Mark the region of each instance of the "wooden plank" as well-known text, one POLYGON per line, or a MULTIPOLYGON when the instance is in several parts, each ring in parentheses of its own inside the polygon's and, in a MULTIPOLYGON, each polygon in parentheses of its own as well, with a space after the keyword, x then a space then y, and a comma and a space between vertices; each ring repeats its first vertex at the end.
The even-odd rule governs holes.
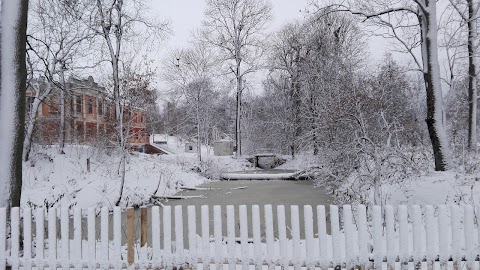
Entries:
POLYGON ((190 256, 189 257, 189 262, 192 267, 196 268, 197 256, 197 244, 196 219, 196 210, 194 205, 190 205, 187 207, 188 211, 188 232, 189 252, 190 256))
POLYGON ((227 244, 228 258, 229 266, 229 270, 234 270, 236 269, 235 265, 236 261, 235 246, 235 236, 236 238, 235 229, 235 210, 233 205, 227 205, 226 210, 227 208, 227 239, 228 243, 227 244))
POLYGON ((101 259, 103 263, 102 269, 107 269, 109 264, 109 211, 108 207, 102 207, 101 210, 101 252, 101 259))
POLYGON ((269 270, 274 270, 275 266, 276 256, 275 257, 274 239, 273 220, 273 216, 272 205, 265 205, 264 208, 265 231, 266 242, 267 246, 267 261, 269 270))
POLYGON ((161 266, 161 258, 160 254, 161 250, 160 245, 161 240, 160 237, 160 210, 159 206, 153 206, 151 212, 152 210, 152 248, 153 252, 152 256, 153 266, 155 268, 160 268, 161 266))
POLYGON ((382 214, 382 210, 380 206, 376 205, 372 207, 373 218, 372 216, 373 238, 373 247, 374 263, 374 267, 377 269, 381 269, 383 261, 384 253, 383 255, 382 235, 383 231, 382 214))
POLYGON ((475 243, 472 236, 474 235, 474 220, 473 207, 470 205, 465 205, 464 208, 464 227, 465 249, 465 257, 467 261, 467 267, 471 269, 473 269, 473 263, 475 258, 474 253, 474 249, 475 243))
POLYGON ((311 206, 309 205, 304 205, 304 224, 306 248, 306 265, 308 270, 314 270, 315 266, 314 259, 314 247, 313 226, 313 211, 311 206))
POLYGON ((326 222, 325 206, 321 205, 317 205, 317 224, 318 228, 319 248, 319 261, 321 265, 325 266, 330 263, 329 262, 327 246, 326 222))
POLYGON ((292 205, 290 206, 291 216, 291 231, 293 248, 293 252, 292 262, 295 270, 300 270, 300 266, 301 262, 300 257, 301 252, 300 247, 300 231, 299 214, 299 210, 298 205, 292 205))
POLYGON ((74 208, 73 217, 74 240, 74 247, 75 269, 79 270, 82 269, 81 261, 82 259, 82 210, 78 208, 74 208))
POLYGON ((399 205, 398 208, 399 229, 400 239, 400 250, 399 254, 400 260, 402 267, 402 269, 407 270, 408 270, 408 268, 411 252, 410 254, 409 245, 410 243, 409 238, 408 215, 408 210, 406 206, 404 205, 399 205))
POLYGON ((121 229, 123 225, 122 224, 121 216, 122 214, 122 209, 119 207, 114 207, 113 210, 113 216, 114 220, 113 225, 113 232, 114 250, 111 259, 114 263, 115 269, 123 269, 122 252, 122 246, 121 241, 122 237, 122 233, 121 229))
POLYGON ((64 269, 69 268, 69 263, 70 265, 69 259, 70 251, 69 244, 70 246, 69 227, 69 209, 65 207, 61 209, 61 217, 60 215, 61 221, 60 227, 61 233, 61 244, 62 262, 62 266, 64 269))
POLYGON ((7 213, 6 208, 0 208, 0 270, 5 270, 6 266, 6 246, 7 230, 6 223, 7 225, 6 219, 7 221, 7 213))
POLYGON ((131 266, 135 261, 134 252, 135 232, 135 210, 132 208, 128 208, 127 211, 127 258, 128 266, 131 266))
POLYGON ((163 209, 163 225, 164 247, 164 258, 163 256, 164 267, 170 268, 173 267, 172 254, 172 244, 171 225, 172 221, 171 216, 172 216, 171 211, 171 206, 164 206, 163 209))
POLYGON ((147 260, 147 230, 148 226, 147 215, 147 209, 146 207, 142 207, 141 209, 140 207, 140 225, 141 229, 140 236, 140 257, 141 261, 145 263, 147 260))
POLYGON ((36 254, 35 261, 37 265, 39 270, 43 269, 44 249, 44 240, 45 236, 44 233, 45 225, 44 227, 45 215, 45 210, 42 208, 38 208, 36 211, 35 225, 36 229, 36 254))
POLYGON ((345 243, 345 260, 347 264, 347 268, 350 268, 358 263, 356 260, 357 257, 355 253, 354 245, 350 244, 356 242, 354 238, 353 225, 351 206, 349 205, 344 205, 343 208, 343 221, 344 225, 345 243))
POLYGON ((32 269, 32 213, 31 208, 23 208, 23 236, 24 234, 23 241, 23 249, 24 269, 32 269))
POLYGON ((88 237, 88 254, 87 261, 89 262, 90 266, 91 269, 95 269, 97 268, 96 261, 96 230, 96 226, 95 222, 96 214, 95 208, 88 208, 87 213, 87 221, 88 231, 87 229, 88 237))
POLYGON ((48 211, 48 243, 49 257, 48 264, 51 268, 51 264, 55 264, 57 261, 57 227, 57 223, 56 208, 49 208, 48 211))
MULTIPOLYGON (((210 224, 209 219, 209 209, 208 205, 202 205, 201 208, 201 213, 202 235, 202 261, 204 265, 209 265, 210 261, 210 232, 209 228, 210 224)), ((205 268, 208 269, 210 268, 205 268)))
POLYGON ((260 213, 259 206, 257 205, 252 205, 252 232, 254 247, 254 259, 255 269, 257 270, 261 270, 262 266, 262 257, 261 240, 260 219, 260 213))
POLYGON ((277 208, 278 233, 278 237, 280 242, 280 265, 286 269, 289 265, 288 258, 287 241, 286 230, 286 226, 285 209, 283 205, 278 205, 277 208))
POLYGON ((341 258, 340 228, 339 221, 338 206, 334 205, 330 205, 330 214, 332 241, 332 249, 333 253, 332 260, 334 267, 336 267, 342 263, 343 263, 342 256, 341 258))
POLYGON ((365 269, 366 267, 370 267, 368 257, 368 244, 369 238, 367 229, 366 206, 364 205, 358 205, 357 210, 357 220, 356 225, 357 223, 358 237, 359 260, 360 269, 365 269))
POLYGON ((448 220, 447 210, 445 205, 439 205, 438 208, 438 231, 439 247, 439 251, 440 257, 439 255, 440 262, 443 266, 447 263, 449 250, 450 240, 448 236, 449 236, 451 232, 450 227, 448 220))
POLYGON ((386 205, 385 208, 385 213, 386 233, 386 237, 387 259, 387 266, 389 270, 391 270, 394 268, 397 255, 395 233, 395 223, 394 208, 390 205, 386 205))
POLYGON ((413 252, 414 256, 413 256, 415 261, 419 261, 423 259, 425 255, 423 233, 422 214, 421 209, 419 205, 412 205, 411 208, 411 215, 413 222, 413 252))
POLYGON ((247 210, 246 205, 240 205, 239 208, 240 233, 241 247, 241 251, 242 269, 244 270, 248 270, 249 266, 248 263, 249 259, 248 240, 248 221, 247 210))
POLYGON ((20 238, 20 210, 18 207, 15 207, 11 208, 11 235, 10 239, 11 243, 11 249, 12 269, 19 269, 19 252, 20 248, 19 244, 20 238))
POLYGON ((183 208, 181 205, 177 205, 174 209, 175 219, 175 246, 176 250, 175 255, 176 261, 174 266, 179 267, 184 264, 185 260, 184 259, 184 243, 183 222, 183 208))
POLYGON ((435 209, 430 204, 425 207, 425 221, 426 243, 426 248, 427 266, 429 270, 434 270, 434 264, 435 256, 438 252, 438 247, 439 246, 435 245, 437 232, 437 227, 434 218, 435 209))
POLYGON ((451 205, 450 206, 450 218, 452 234, 452 246, 451 244, 452 249, 450 253, 451 253, 455 268, 457 268, 456 270, 458 269, 458 261, 462 259, 461 252, 460 239, 464 237, 461 233, 460 222, 460 210, 458 206, 453 204, 451 205))
POLYGON ((215 205, 213 206, 214 216, 214 230, 215 252, 215 265, 217 270, 221 270, 223 267, 223 258, 222 237, 222 225, 221 210, 221 206, 219 205, 215 205))

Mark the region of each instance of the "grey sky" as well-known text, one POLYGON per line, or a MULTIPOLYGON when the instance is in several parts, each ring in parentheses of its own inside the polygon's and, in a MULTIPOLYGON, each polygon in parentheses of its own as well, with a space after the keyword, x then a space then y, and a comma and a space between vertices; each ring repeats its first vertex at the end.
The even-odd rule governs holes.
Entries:
MULTIPOLYGON (((169 20, 172 34, 164 43, 158 55, 157 61, 161 61, 172 49, 187 47, 192 31, 201 26, 201 23, 204 16, 204 12, 206 5, 204 0, 148 0, 149 5, 152 9, 153 14, 157 14, 160 18, 169 20)), ((274 31, 279 29, 286 23, 303 17, 303 10, 308 6, 308 0, 271 0, 273 6, 274 18, 271 24, 270 31, 274 31)), ((386 42, 379 38, 369 41, 370 54, 377 60, 383 55, 386 42)), ((163 83, 159 82, 159 86, 162 87, 163 83)))

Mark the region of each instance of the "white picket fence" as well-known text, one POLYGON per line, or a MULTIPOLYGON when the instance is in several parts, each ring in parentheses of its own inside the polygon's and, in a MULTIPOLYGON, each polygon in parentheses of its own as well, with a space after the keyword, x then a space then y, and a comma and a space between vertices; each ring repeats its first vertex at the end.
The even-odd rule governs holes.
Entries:
MULTIPOLYGON (((275 266, 301 268, 360 267, 360 269, 379 268, 386 263, 391 266, 395 264, 422 263, 430 266, 435 262, 445 265, 449 261, 465 263, 470 269, 479 258, 480 228, 475 216, 480 214, 479 208, 470 205, 458 206, 387 206, 383 209, 377 205, 368 209, 362 205, 329 206, 329 215, 327 219, 325 206, 290 206, 290 220, 286 219, 285 206, 229 206, 223 207, 202 205, 198 217, 195 206, 187 206, 185 214, 182 206, 174 206, 173 211, 170 206, 152 208, 149 222, 151 239, 149 244, 137 243, 131 251, 122 243, 122 233, 129 224, 122 223, 122 208, 87 209, 46 209, 12 208, 7 222, 7 210, 0 207, 0 269, 5 269, 7 264, 14 269, 25 268, 83 268, 120 269, 130 267, 143 269, 147 268, 168 269, 181 266, 195 269, 200 264, 215 264, 219 270, 226 265, 231 270, 240 265, 247 270, 253 264, 257 270, 266 267, 273 270, 275 266), (100 215, 100 226, 96 225, 96 216, 100 215), (101 227, 99 237, 95 234, 97 227, 101 227), (61 227, 59 233, 57 229, 58 221, 61 227), (197 233, 197 221, 201 229, 197 233), (236 222, 235 210, 239 217, 236 222), (302 227, 300 220, 303 213, 302 227), (113 227, 113 233, 108 230, 113 227)), ((128 235, 129 242, 133 241, 132 236, 128 235)))

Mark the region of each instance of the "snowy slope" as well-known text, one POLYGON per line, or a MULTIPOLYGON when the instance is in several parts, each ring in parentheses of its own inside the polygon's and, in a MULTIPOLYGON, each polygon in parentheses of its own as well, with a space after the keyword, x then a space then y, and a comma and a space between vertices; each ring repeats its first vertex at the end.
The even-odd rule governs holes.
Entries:
MULTIPOLYGON (((22 205, 49 206, 76 206, 81 207, 112 206, 116 201, 120 187, 120 179, 117 173, 119 161, 114 150, 107 150, 86 146, 67 146, 64 155, 58 154, 56 147, 38 149, 31 159, 23 165, 23 182, 22 205), (90 159, 90 171, 87 170, 87 159, 90 159)), ((196 186, 210 180, 197 173, 199 165, 195 154, 183 153, 172 155, 149 155, 135 152, 130 154, 128 158, 124 196, 122 203, 124 205, 145 204, 158 187, 157 196, 176 194, 179 186, 196 186)), ((201 165, 212 164, 220 168, 212 168, 219 171, 240 169, 246 165, 230 157, 206 157, 207 161, 201 165)))

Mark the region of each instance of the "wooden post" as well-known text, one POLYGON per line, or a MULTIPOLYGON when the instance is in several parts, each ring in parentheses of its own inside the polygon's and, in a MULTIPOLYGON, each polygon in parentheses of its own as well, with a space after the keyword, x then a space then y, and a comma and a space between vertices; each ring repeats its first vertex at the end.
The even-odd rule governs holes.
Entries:
POLYGON ((128 261, 128 265, 131 266, 134 262, 134 250, 135 232, 134 225, 135 213, 133 208, 128 208, 127 211, 127 247, 128 261))
POLYGON ((90 160, 88 157, 86 161, 87 168, 87 172, 90 172, 90 160))
POLYGON ((141 247, 143 248, 146 246, 147 242, 147 208, 143 208, 145 207, 141 208, 141 247))

